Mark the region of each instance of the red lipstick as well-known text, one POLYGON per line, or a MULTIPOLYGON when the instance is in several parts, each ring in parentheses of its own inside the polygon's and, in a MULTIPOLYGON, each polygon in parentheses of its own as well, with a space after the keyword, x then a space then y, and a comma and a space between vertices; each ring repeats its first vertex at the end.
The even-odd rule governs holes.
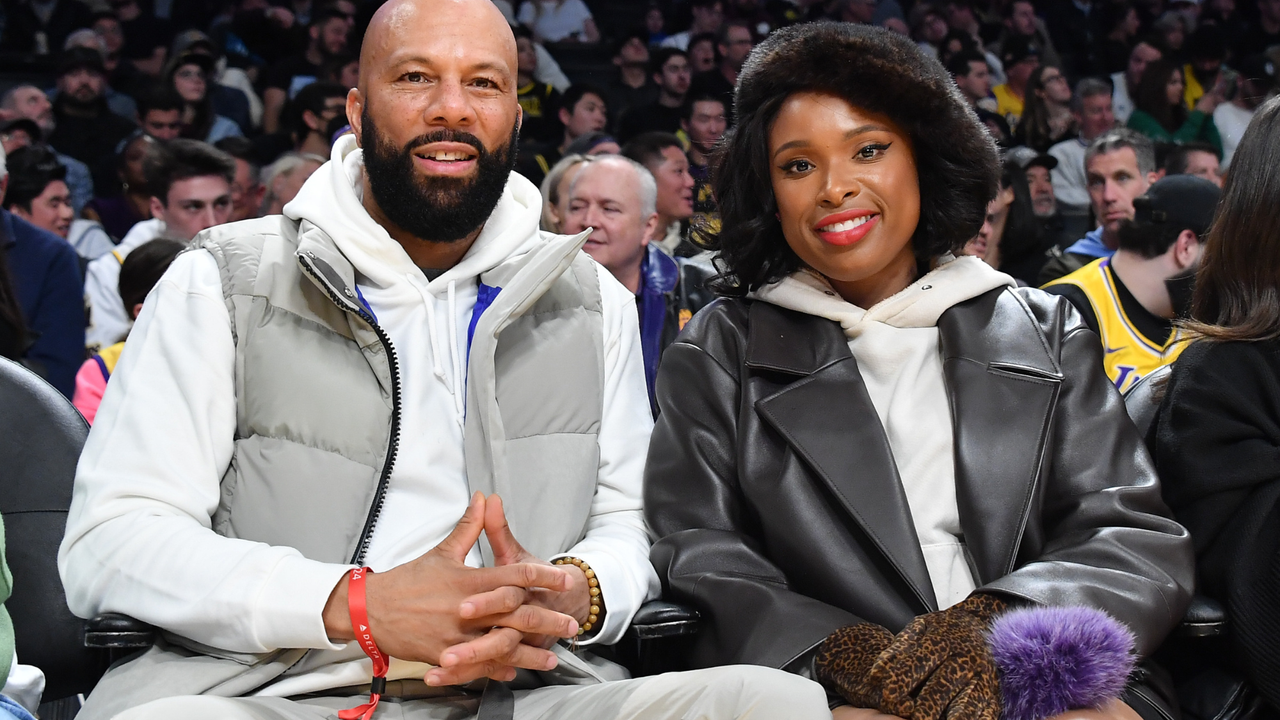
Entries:
POLYGON ((854 209, 830 215, 822 219, 812 230, 826 243, 839 246, 851 245, 863 239, 878 222, 880 217, 879 213, 866 209, 854 209), (821 230, 840 225, 847 226, 837 230, 821 230))

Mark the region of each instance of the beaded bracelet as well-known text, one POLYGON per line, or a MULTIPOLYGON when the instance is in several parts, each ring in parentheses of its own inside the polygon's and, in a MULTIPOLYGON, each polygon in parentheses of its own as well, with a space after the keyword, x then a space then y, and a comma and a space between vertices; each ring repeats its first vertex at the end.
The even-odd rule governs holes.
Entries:
POLYGON ((573 564, 580 568, 587 579, 591 602, 588 619, 578 630, 578 637, 598 627, 606 612, 604 601, 596 574, 586 562, 578 558, 572 557, 564 557, 555 560, 554 564, 558 565, 573 564))

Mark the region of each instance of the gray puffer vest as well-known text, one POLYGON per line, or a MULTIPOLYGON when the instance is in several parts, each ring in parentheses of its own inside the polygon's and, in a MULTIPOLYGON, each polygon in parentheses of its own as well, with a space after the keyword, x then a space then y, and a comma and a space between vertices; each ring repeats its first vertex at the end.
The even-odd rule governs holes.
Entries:
MULTIPOLYGON (((393 468, 400 437, 399 369, 394 347, 355 290, 354 270, 329 237, 316 225, 274 217, 212 229, 198 243, 214 255, 220 270, 236 348, 237 438, 212 527, 222 535, 295 548, 311 560, 361 564, 393 468)), ((550 236, 546 243, 483 274, 480 305, 469 353, 465 434, 466 470, 471 489, 504 496, 514 533, 531 552, 543 557, 565 551, 584 536, 598 465, 597 435, 602 411, 603 361, 600 287, 592 261, 578 250, 580 238, 550 236)))

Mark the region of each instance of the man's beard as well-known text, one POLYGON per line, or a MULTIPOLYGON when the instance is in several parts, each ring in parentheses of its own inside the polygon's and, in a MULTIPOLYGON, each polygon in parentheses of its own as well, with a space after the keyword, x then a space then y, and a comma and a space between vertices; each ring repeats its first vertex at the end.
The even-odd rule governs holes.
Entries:
POLYGON ((399 149, 377 130, 366 109, 362 115, 361 143, 371 192, 380 209, 390 221, 417 238, 433 242, 455 242, 465 239, 484 224, 500 200, 509 176, 515 165, 518 128, 514 126, 508 143, 490 152, 477 137, 464 131, 442 130, 417 137, 399 149), (422 177, 416 169, 413 150, 434 142, 456 142, 471 145, 477 152, 477 170, 474 178, 422 177))
POLYGON ((65 103, 70 106, 79 110, 90 110, 96 108, 101 99, 101 95, 97 93, 90 86, 77 86, 65 93, 61 93, 65 103))

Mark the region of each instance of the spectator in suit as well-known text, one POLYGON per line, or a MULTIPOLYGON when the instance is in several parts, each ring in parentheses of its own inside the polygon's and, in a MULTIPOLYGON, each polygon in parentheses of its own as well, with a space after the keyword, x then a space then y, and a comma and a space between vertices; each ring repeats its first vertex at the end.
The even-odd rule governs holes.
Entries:
MULTIPOLYGON (((74 391, 74 375, 84 357, 85 337, 84 289, 77 254, 67 242, 53 233, 31 224, 0 208, 0 238, 23 317, 23 323, 34 340, 26 346, 22 355, 24 363, 43 377, 70 400, 74 391)), ((0 198, 3 194, 9 179, 2 151, 0 151, 0 198)))
POLYGON ((642 354, 651 409, 656 413, 654 402, 655 382, 660 358, 692 316, 714 297, 703 285, 714 272, 709 263, 671 258, 653 242, 660 231, 656 202, 658 191, 653 177, 645 167, 629 158, 605 155, 593 157, 582 164, 569 185, 567 212, 562 229, 564 233, 573 234, 594 228, 583 249, 605 268, 636 297, 642 354))

